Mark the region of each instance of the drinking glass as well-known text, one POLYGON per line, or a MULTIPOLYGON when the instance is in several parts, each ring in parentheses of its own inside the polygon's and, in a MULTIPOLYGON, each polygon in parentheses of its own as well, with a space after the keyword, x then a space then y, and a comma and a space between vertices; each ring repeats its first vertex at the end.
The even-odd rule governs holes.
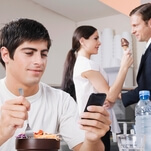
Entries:
POLYGON ((121 135, 117 135, 117 142, 119 149, 119 151, 144 151, 145 137, 143 135, 129 134, 119 134, 121 135))

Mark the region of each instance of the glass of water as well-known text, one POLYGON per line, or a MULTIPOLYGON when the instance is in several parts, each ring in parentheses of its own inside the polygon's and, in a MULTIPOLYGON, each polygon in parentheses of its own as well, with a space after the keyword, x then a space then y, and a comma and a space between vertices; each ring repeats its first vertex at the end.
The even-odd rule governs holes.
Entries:
POLYGON ((119 149, 119 151, 144 151, 145 143, 145 137, 143 135, 129 134, 121 134, 117 135, 117 141, 119 149))

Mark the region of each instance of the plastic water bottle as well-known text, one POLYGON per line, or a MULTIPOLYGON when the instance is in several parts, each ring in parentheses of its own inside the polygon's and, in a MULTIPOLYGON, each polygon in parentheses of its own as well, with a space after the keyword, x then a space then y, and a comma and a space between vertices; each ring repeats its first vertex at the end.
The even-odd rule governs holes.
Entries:
POLYGON ((139 97, 140 99, 135 108, 135 126, 136 134, 140 135, 141 134, 145 136, 145 151, 151 151, 151 145, 150 141, 151 137, 151 101, 149 100, 150 96, 150 91, 144 90, 143 90, 139 92, 139 97))

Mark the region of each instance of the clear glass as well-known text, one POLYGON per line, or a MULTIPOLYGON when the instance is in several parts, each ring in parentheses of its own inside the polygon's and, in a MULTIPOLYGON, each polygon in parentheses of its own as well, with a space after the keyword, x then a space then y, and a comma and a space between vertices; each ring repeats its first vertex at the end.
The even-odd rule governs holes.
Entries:
POLYGON ((144 135, 128 134, 119 134, 121 135, 117 135, 117 141, 119 149, 119 151, 145 151, 144 149, 145 139, 144 135))

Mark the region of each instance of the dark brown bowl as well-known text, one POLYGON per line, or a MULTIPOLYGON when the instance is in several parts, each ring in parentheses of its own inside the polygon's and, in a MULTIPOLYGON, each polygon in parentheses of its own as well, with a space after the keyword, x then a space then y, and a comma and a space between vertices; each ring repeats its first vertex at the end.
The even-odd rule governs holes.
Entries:
POLYGON ((16 141, 16 145, 15 146, 17 150, 18 151, 58 151, 58 150, 60 147, 60 140, 50 139, 18 139, 17 137, 16 141))

